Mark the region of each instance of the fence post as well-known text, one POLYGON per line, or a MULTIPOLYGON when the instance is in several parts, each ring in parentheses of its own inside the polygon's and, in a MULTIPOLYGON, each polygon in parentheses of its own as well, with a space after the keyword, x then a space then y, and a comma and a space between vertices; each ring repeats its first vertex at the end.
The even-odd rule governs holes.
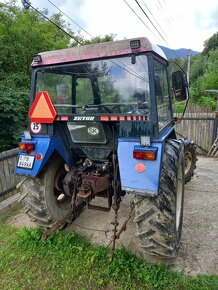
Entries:
POLYGON ((217 110, 215 113, 214 126, 213 132, 213 136, 212 145, 214 143, 217 137, 218 129, 218 107, 217 110))

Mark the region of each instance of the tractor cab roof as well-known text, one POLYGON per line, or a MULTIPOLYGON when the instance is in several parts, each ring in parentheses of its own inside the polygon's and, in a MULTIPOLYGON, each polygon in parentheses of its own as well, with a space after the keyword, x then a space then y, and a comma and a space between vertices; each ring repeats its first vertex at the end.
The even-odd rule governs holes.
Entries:
POLYGON ((165 59, 167 58, 161 48, 156 45, 152 44, 146 37, 142 37, 140 38, 128 39, 117 41, 107 42, 75 47, 58 50, 39 53, 38 55, 35 55, 32 64, 32 66, 50 65, 54 64, 69 63, 81 61, 85 61, 89 60, 105 58, 128 55, 134 53, 153 52, 165 59))

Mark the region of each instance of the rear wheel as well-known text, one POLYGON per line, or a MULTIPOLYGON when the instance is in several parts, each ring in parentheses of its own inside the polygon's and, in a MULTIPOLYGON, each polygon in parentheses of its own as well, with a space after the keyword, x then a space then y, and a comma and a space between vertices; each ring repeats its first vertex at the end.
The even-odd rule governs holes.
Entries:
POLYGON ((24 207, 25 212, 38 224, 44 226, 50 226, 56 221, 64 217, 69 210, 70 209, 71 197, 64 194, 62 183, 62 181, 67 172, 64 169, 64 161, 60 158, 52 158, 44 169, 39 178, 29 178, 22 184, 20 189, 21 197, 23 201, 24 207))
POLYGON ((183 217, 184 191, 184 161, 183 157, 184 151, 184 143, 177 140, 167 140, 165 144, 165 149, 161 171, 159 191, 157 196, 153 197, 135 196, 135 221, 137 225, 138 235, 141 241, 142 246, 148 254, 163 257, 175 257, 180 243, 183 217))
POLYGON ((196 149, 197 145, 190 141, 191 140, 185 139, 183 140, 185 145, 184 152, 185 171, 185 183, 188 183, 191 179, 194 174, 194 171, 196 167, 197 158, 196 149))

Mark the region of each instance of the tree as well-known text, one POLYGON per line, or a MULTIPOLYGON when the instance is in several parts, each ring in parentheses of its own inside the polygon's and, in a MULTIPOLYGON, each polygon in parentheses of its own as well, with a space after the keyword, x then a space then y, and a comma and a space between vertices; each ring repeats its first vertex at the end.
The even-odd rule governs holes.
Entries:
POLYGON ((108 34, 103 37, 99 36, 97 36, 95 37, 90 40, 88 40, 82 39, 83 46, 84 45, 93 44, 105 42, 113 41, 116 35, 114 34, 108 34))
MULTIPOLYGON (((0 144, 0 151, 17 145, 18 138, 25 127, 25 120, 27 117, 31 72, 31 68, 32 56, 39 52, 60 49, 78 45, 78 43, 56 27, 32 9, 24 10, 16 6, 16 1, 12 0, 4 4, 0 3, 0 93, 0 140, 3 140, 0 144)), ((94 43, 113 40, 113 34, 103 37, 97 37, 90 41, 83 39, 79 34, 75 35, 68 24, 63 20, 61 14, 60 13, 51 15, 51 20, 66 31, 76 39, 77 39, 85 44, 94 42, 94 43)), ((41 12, 47 15, 48 11, 45 10, 41 12)))
POLYGON ((216 33, 211 37, 205 41, 204 45, 204 49, 202 53, 203 55, 207 55, 210 51, 217 49, 218 49, 218 32, 216 33))
POLYGON ((202 105, 211 107, 214 111, 216 108, 216 99, 213 95, 209 96, 206 90, 218 89, 218 32, 213 35, 207 40, 205 41, 204 48, 203 52, 192 58, 190 81, 191 86, 190 87, 191 100, 196 103, 202 105))

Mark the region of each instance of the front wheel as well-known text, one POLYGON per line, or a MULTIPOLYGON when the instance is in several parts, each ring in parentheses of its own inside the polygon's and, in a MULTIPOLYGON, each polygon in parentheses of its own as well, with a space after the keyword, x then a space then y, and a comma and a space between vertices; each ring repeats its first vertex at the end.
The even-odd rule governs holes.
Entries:
POLYGON ((180 243, 181 238, 183 215, 184 193, 184 147, 183 142, 176 140, 167 140, 165 144, 165 148, 160 177, 160 182, 158 195, 154 197, 136 196, 134 201, 135 203, 135 221, 137 225, 138 234, 143 248, 148 254, 163 257, 175 257, 180 243))
POLYGON ((64 169, 64 163, 62 159, 57 157, 58 158, 52 158, 45 167, 39 177, 39 178, 29 178, 22 184, 20 189, 21 199, 23 200, 24 208, 25 212, 39 225, 49 227, 55 222, 60 219, 64 217, 70 209, 71 197, 64 194, 62 183, 62 181, 67 172, 64 169))
POLYGON ((196 169, 197 156, 196 151, 197 145, 192 142, 191 141, 187 139, 183 139, 184 145, 185 143, 184 153, 185 171, 185 183, 187 183, 190 181, 194 174, 194 170, 196 169))

